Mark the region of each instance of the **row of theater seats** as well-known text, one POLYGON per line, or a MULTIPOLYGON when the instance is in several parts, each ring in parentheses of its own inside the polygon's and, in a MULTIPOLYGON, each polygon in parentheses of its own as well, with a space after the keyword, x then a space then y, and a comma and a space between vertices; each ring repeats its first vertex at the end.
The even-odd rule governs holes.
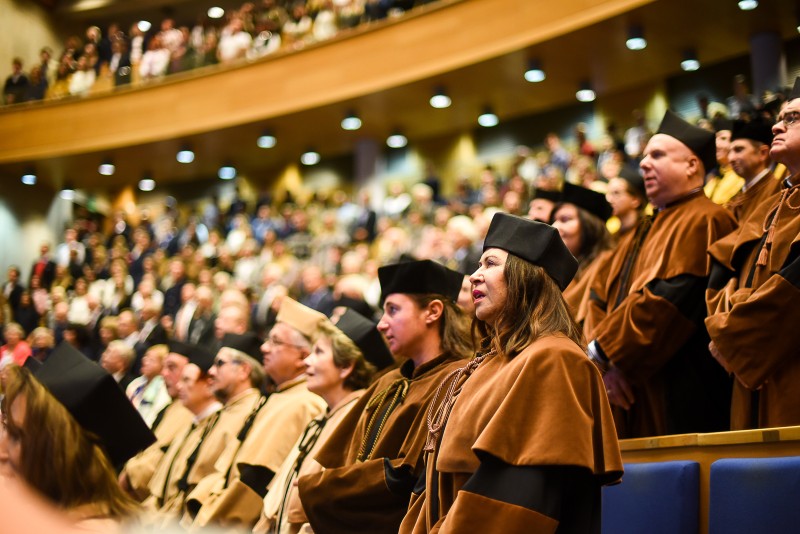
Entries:
POLYGON ((701 528, 700 505, 700 463, 692 461, 672 461, 645 463, 626 463, 622 484, 604 488, 602 530, 603 534, 695 534, 702 531, 711 534, 800 533, 800 456, 772 458, 724 458, 711 463, 707 529, 701 528))

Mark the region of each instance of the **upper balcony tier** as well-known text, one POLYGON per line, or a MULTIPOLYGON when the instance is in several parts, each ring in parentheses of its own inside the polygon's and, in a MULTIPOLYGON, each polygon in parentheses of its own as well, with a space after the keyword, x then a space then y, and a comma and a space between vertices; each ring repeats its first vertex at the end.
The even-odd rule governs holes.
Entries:
MULTIPOLYGON (((161 160, 174 162, 175 150, 187 141, 209 154, 209 167, 199 171, 211 176, 226 158, 265 169, 297 155, 310 144, 331 155, 351 151, 356 138, 340 130, 339 123, 347 109, 357 109, 365 125, 357 136, 384 139, 393 129, 402 128, 408 136, 433 136, 473 127, 480 109, 491 104, 501 118, 518 116, 575 102, 575 92, 580 83, 589 80, 600 97, 679 73, 681 56, 686 48, 696 48, 702 62, 714 62, 748 52, 748 36, 755 31, 778 31, 786 38, 796 31, 791 19, 792 2, 777 2, 748 18, 730 2, 695 3, 690 0, 561 0, 445 0, 422 7, 398 19, 384 21, 344 32, 329 41, 230 67, 210 67, 169 77, 162 82, 92 96, 0 108, 0 176, 18 176, 26 165, 34 164, 52 172, 53 180, 80 179, 92 186, 85 169, 96 169, 98 158, 112 153, 118 168, 126 161, 140 166, 161 160), (633 21, 647 29, 648 49, 638 53, 625 48, 625 34, 633 21), (255 139, 266 124, 280 134, 279 149, 268 154, 255 148, 255 139), (548 73, 545 83, 529 84, 522 75, 530 58, 540 58, 548 73), (434 110, 426 104, 436 85, 445 87, 454 101, 451 110, 434 110)), ((166 168, 163 174, 181 180, 183 170, 166 168)))

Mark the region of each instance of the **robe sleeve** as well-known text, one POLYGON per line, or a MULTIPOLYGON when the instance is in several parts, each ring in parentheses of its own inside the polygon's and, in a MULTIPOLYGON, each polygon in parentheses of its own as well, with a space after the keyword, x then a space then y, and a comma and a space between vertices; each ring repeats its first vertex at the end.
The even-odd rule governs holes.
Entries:
POLYGON ((800 323, 800 308, 797 304, 800 299, 800 255, 779 272, 775 274, 757 289, 742 288, 733 294, 729 311, 709 316, 705 322, 711 338, 740 381, 751 389, 757 389, 788 360, 797 357, 797 339, 792 334, 800 323))
POLYGON ((330 533, 349 533, 363 531, 364 525, 385 524, 388 517, 393 516, 396 524, 400 524, 408 505, 411 491, 416 478, 402 476, 406 470, 402 459, 392 460, 378 458, 303 476, 298 481, 300 497, 311 525, 315 531, 330 533))
POLYGON ((627 377, 635 382, 647 380, 669 361, 695 332, 705 316, 705 303, 704 296, 708 278, 684 273, 669 279, 655 279, 648 283, 642 290, 632 293, 595 328, 594 335, 603 352, 627 377))
MULTIPOLYGON (((436 525, 440 534, 470 531, 474 532, 537 533, 546 534, 555 533, 561 522, 562 514, 575 514, 570 502, 577 495, 587 494, 591 496, 599 494, 599 489, 589 470, 563 466, 513 466, 489 455, 482 454, 479 467, 459 492, 451 509, 445 518, 436 525)), ((571 518, 573 522, 581 522, 580 518, 571 518)))

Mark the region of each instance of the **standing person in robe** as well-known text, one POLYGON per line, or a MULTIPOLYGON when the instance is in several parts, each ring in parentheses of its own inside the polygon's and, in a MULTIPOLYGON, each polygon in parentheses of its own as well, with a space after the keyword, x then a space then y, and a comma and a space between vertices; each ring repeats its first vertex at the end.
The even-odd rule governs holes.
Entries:
POLYGON ((471 276, 476 318, 472 326, 479 349, 478 355, 443 381, 428 412, 427 427, 425 492, 414 499, 400 530, 401 534, 434 532, 573 533, 600 532, 601 486, 620 480, 622 464, 612 416, 601 375, 586 355, 582 335, 561 294, 576 272, 579 265, 552 227, 506 214, 495 214, 485 241, 479 267, 471 276))
POLYGON ((644 217, 635 230, 621 240, 607 264, 608 276, 597 276, 592 286, 584 329, 589 340, 589 354, 603 372, 610 402, 614 405, 615 422, 620 438, 639 437, 679 433, 711 432, 728 429, 729 423, 730 380, 711 357, 708 348, 708 336, 703 323, 706 314, 704 296, 709 274, 708 245, 735 229, 735 222, 729 212, 706 198, 702 189, 706 169, 716 164, 714 134, 691 125, 668 110, 658 131, 648 142, 641 167, 648 197, 655 210, 654 217, 644 217))
POLYGON ((299 477, 320 471, 321 467, 314 459, 318 451, 364 393, 378 364, 385 364, 392 361, 391 356, 380 333, 376 330, 376 324, 348 308, 334 326, 327 322, 322 324, 314 346, 305 361, 307 368, 309 390, 320 395, 328 405, 326 412, 312 420, 278 472, 264 500, 262 518, 254 529, 255 533, 275 532, 285 534, 307 533, 312 531, 299 497, 296 482, 299 477))
POLYGON ((557 231, 569 251, 578 261, 578 270, 570 283, 564 290, 564 296, 569 308, 580 324, 585 316, 590 284, 611 247, 611 238, 606 226, 607 219, 611 216, 612 210, 604 195, 593 190, 565 182, 560 201, 555 205, 550 223, 557 231))
POLYGON ((742 223, 757 209, 761 203, 781 190, 782 182, 773 173, 770 157, 770 147, 773 138, 772 126, 761 120, 755 120, 748 122, 738 120, 734 122, 729 157, 730 163, 734 171, 745 180, 740 192, 726 203, 725 207, 731 211, 738 222, 742 223))
MULTIPOLYGON (((209 525, 252 528, 259 518, 268 486, 308 423, 325 410, 325 400, 307 389, 304 359, 310 354, 312 339, 317 335, 319 326, 328 320, 324 315, 287 297, 282 301, 276 323, 260 350, 263 354, 264 370, 276 385, 276 391, 255 406, 236 436, 221 455, 215 466, 215 472, 203 480, 187 499, 187 513, 182 522, 196 529, 209 525)), ((230 366, 234 370, 242 365, 231 362, 246 362, 259 352, 259 348, 255 335, 233 336, 226 334, 222 345, 229 344, 216 356, 220 373, 230 366)))
POLYGON ((619 222, 619 226, 614 233, 615 242, 621 238, 636 227, 643 216, 648 203, 643 180, 638 170, 631 169, 628 165, 624 165, 618 176, 609 180, 606 196, 606 200, 611 206, 613 214, 619 222))
POLYGON ((731 409, 731 429, 740 429, 800 425, 800 398, 797 393, 800 371, 796 336, 792 335, 800 320, 800 249, 797 244, 800 233, 800 179, 800 77, 772 129, 775 136, 770 149, 770 156, 787 167, 790 173, 781 190, 759 204, 736 232, 714 244, 710 249, 713 262, 712 274, 706 295, 710 314, 705 323, 711 338, 710 350, 719 363, 735 377, 731 409))
POLYGON ((132 518, 138 510, 135 502, 127 496, 117 484, 115 467, 152 443, 155 438, 108 373, 65 342, 32 374, 28 368, 13 366, 5 370, 5 395, 2 405, 2 426, 0 430, 0 484, 5 484, 4 477, 19 478, 63 511, 76 527, 97 532, 117 532, 123 520, 132 518))
POLYGON ((372 385, 335 430, 315 458, 324 470, 300 478, 298 482, 299 495, 310 524, 315 531, 333 534, 359 532, 396 533, 408 506, 411 491, 423 468, 422 451, 426 437, 426 412, 436 389, 446 375, 463 365, 463 359, 472 352, 464 317, 456 303, 464 276, 429 260, 395 264, 379 268, 384 314, 377 327, 384 335, 395 358, 404 360, 400 367, 385 374, 372 385))

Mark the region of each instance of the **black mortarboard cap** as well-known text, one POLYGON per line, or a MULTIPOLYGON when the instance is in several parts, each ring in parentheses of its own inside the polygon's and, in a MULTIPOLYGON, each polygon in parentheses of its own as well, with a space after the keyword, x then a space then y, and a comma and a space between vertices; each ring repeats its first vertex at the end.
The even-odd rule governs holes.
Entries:
POLYGON ((30 355, 23 363, 23 367, 29 370, 30 372, 35 374, 43 364, 43 363, 30 355))
POLYGON ((640 172, 628 165, 623 165, 620 171, 619 177, 627 181, 634 190, 643 198, 647 197, 643 178, 640 172))
POLYGON ((578 263, 564 244, 557 230, 550 225, 500 212, 495 214, 491 222, 483 247, 484 251, 490 248, 499 248, 513 254, 526 261, 543 268, 562 290, 568 286, 578 269, 578 263))
POLYGON ((464 275, 435 262, 430 260, 421 260, 399 263, 381 267, 377 270, 382 292, 381 302, 390 294, 394 293, 415 294, 440 294, 452 300, 453 302, 457 301, 464 275))
POLYGON ((728 118, 722 116, 713 118, 711 122, 715 132, 726 131, 724 130, 731 131, 733 127, 733 121, 728 118))
POLYGON ((748 121, 736 120, 733 125, 732 135, 731 140, 744 139, 755 141, 768 145, 772 144, 773 134, 771 125, 762 120, 756 120, 748 121))
POLYGON ((335 326, 354 342, 362 352, 366 360, 373 364, 379 371, 395 363, 383 337, 377 329, 377 324, 351 309, 347 308, 341 316, 335 326))
POLYGON ((168 346, 170 352, 179 354, 188 358, 189 362, 197 365, 204 373, 210 369, 214 362, 215 355, 202 346, 178 341, 170 341, 168 346))
POLYGON ((562 196, 559 202, 572 204, 594 215, 604 221, 611 217, 613 210, 603 194, 584 187, 565 182, 562 192, 562 196))
POLYGON ((562 195, 561 191, 545 189, 543 188, 536 188, 533 195, 533 199, 544 199, 556 203, 560 201, 562 195))
POLYGON ((796 98, 800 98, 800 77, 796 77, 793 87, 787 98, 787 102, 791 100, 796 98))
POLYGON ((156 438, 110 374, 66 342, 62 342, 34 374, 37 378, 68 411, 85 430, 97 436, 102 447, 113 465, 119 466, 155 441, 156 438))
POLYGON ((690 124, 671 111, 667 110, 659 128, 656 133, 670 136, 678 140, 690 149, 702 162, 707 173, 717 165, 716 156, 716 143, 714 133, 690 124))
POLYGON ((261 352, 260 350, 261 342, 256 334, 252 332, 247 332, 243 334, 227 333, 222 338, 221 347, 226 347, 234 349, 246 354, 251 357, 257 360, 257 361, 261 359, 261 352))

